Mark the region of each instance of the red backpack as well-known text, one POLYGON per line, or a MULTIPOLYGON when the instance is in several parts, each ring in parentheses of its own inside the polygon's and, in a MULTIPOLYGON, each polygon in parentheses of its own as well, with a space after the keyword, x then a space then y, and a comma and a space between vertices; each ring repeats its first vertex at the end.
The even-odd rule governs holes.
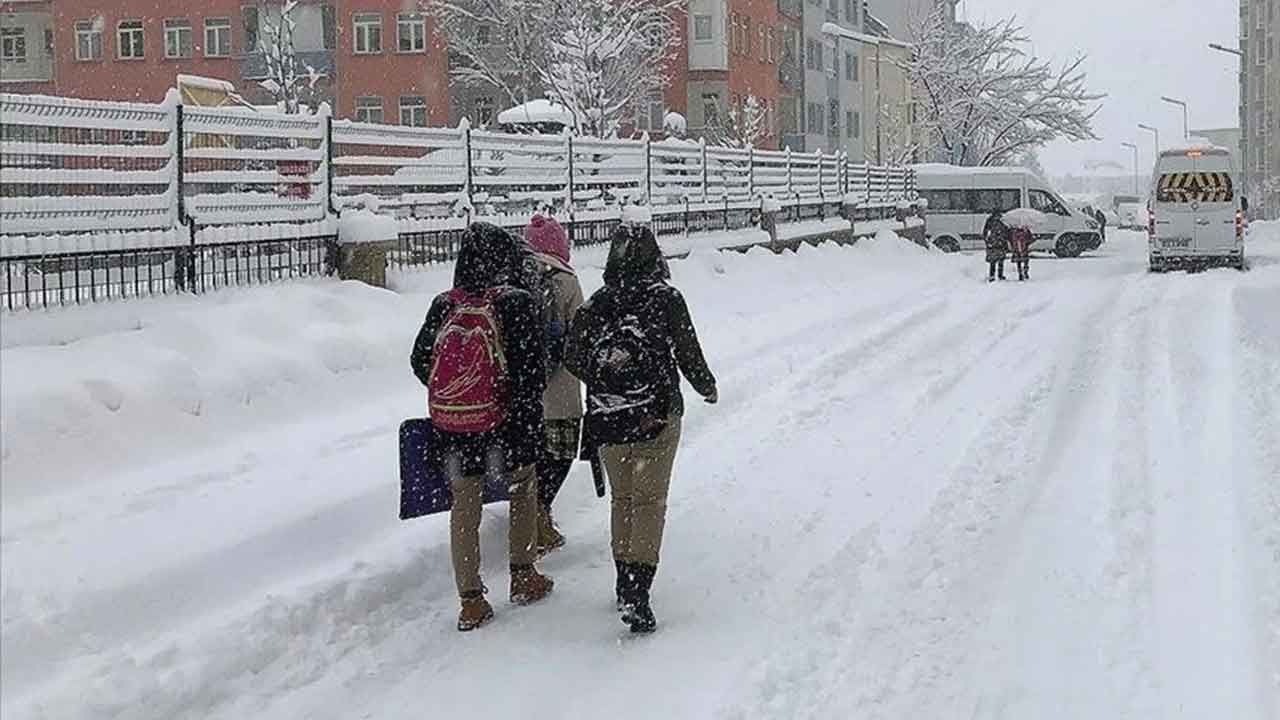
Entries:
POLYGON ((469 434, 493 431, 505 421, 509 407, 507 367, 500 326, 497 319, 494 303, 502 288, 492 288, 477 296, 462 289, 454 289, 448 295, 453 305, 436 337, 428 386, 429 416, 436 428, 447 432, 469 434))

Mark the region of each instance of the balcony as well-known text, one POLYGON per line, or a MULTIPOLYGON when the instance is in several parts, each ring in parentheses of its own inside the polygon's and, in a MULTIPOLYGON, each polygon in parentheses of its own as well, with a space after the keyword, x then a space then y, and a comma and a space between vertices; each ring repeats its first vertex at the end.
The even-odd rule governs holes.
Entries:
MULTIPOLYGON (((334 52, 330 50, 318 50, 314 51, 298 51, 296 54, 303 68, 311 67, 321 75, 332 78, 335 70, 334 52)), ((242 59, 242 78, 246 80, 260 80, 267 78, 267 66, 265 54, 261 52, 255 52, 244 55, 242 59)))

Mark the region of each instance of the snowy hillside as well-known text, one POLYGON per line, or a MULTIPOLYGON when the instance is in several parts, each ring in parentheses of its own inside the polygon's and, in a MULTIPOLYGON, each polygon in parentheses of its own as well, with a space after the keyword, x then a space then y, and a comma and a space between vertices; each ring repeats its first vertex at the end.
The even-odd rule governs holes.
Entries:
MULTIPOLYGON (((663 626, 653 638, 625 639, 613 609, 607 502, 595 499, 586 467, 575 468, 557 508, 569 545, 542 563, 558 584, 550 600, 526 609, 505 603, 505 507, 489 506, 482 531, 486 574, 498 620, 474 635, 458 635, 446 516, 397 521, 396 425, 424 411, 424 393, 408 370, 408 349, 432 295, 450 282, 447 268, 397 277, 399 293, 325 281, 2 316, 1 676, 4 718, 287 718, 508 717, 587 718, 1278 718, 1280 701, 1280 225, 1256 223, 1249 238, 1253 272, 1147 275, 1145 235, 1116 231, 1102 250, 1077 260, 1034 259, 1031 283, 987 285, 980 257, 935 254, 890 238, 782 255, 694 253, 672 265, 720 382, 720 405, 690 402, 653 603, 663 626)), ((588 292, 601 284, 602 249, 577 256, 588 292)))

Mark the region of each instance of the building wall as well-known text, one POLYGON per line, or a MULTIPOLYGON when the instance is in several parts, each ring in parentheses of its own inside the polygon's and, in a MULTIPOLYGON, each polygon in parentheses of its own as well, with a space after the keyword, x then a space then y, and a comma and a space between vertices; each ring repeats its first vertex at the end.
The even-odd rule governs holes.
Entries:
POLYGON ((915 39, 913 29, 936 7, 941 7, 947 14, 947 19, 953 23, 956 19, 956 7, 959 0, 865 0, 869 12, 885 23, 892 37, 905 40, 915 39))
POLYGON ((335 64, 337 75, 335 114, 340 117, 354 117, 357 97, 381 98, 385 123, 400 124, 400 98, 421 97, 427 102, 427 125, 443 125, 450 120, 447 45, 437 34, 430 18, 424 18, 426 26, 424 50, 400 50, 397 18, 403 13, 407 17, 417 14, 417 4, 411 0, 337 0, 337 46, 335 50, 335 64), (354 20, 357 14, 378 14, 382 21, 382 50, 374 54, 356 54, 354 20))
POLYGON ((1280 11, 1275 0, 1240 0, 1240 35, 1239 46, 1242 51, 1240 83, 1240 115, 1243 138, 1241 145, 1241 165, 1246 175, 1246 188, 1256 214, 1270 218, 1280 218, 1280 11))
POLYGON ((55 67, 55 55, 50 46, 54 44, 52 12, 49 1, 0 2, 0 28, 10 33, 17 33, 14 49, 22 48, 22 52, 8 61, 0 60, 0 91, 13 92, 48 92, 53 86, 55 67))
POLYGON ((901 46, 884 43, 879 45, 879 61, 874 46, 864 46, 862 59, 863 73, 863 113, 861 133, 863 141, 862 158, 875 163, 890 163, 900 158, 913 143, 913 131, 911 124, 912 88, 906 73, 896 64, 905 60, 910 50, 901 46))
POLYGON ((805 62, 804 85, 804 151, 846 152, 855 157, 862 155, 862 138, 853 136, 847 118, 851 111, 864 116, 862 105, 863 95, 861 71, 857 81, 851 81, 846 72, 845 53, 854 53, 855 57, 862 53, 858 43, 845 39, 838 41, 822 34, 824 23, 832 22, 855 32, 863 32, 861 3, 857 0, 805 0, 803 26, 805 62), (818 52, 820 63, 810 61, 809 54, 816 48, 820 48, 818 52), (836 108, 834 123, 830 113, 833 102, 836 108))

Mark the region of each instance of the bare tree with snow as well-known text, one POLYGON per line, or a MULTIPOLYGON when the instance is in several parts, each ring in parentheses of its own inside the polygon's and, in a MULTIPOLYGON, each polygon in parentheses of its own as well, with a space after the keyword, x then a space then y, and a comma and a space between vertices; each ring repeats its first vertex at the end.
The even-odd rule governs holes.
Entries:
POLYGON ((668 65, 679 38, 673 15, 686 4, 681 0, 554 0, 545 6, 553 25, 545 65, 540 74, 548 95, 573 113, 583 134, 604 137, 614 135, 629 110, 668 85, 668 65))
POLYGON ((419 0, 421 9, 435 19, 438 28, 448 41, 455 62, 451 62, 451 73, 459 82, 472 87, 490 87, 503 93, 512 105, 524 103, 533 98, 541 86, 554 19, 547 4, 539 0, 419 0))
POLYGON ((1015 161, 1022 154, 1057 139, 1098 140, 1091 124, 1103 96, 1087 89, 1083 55, 1058 67, 1032 56, 1027 49, 1029 40, 1023 28, 1012 18, 987 26, 951 23, 940 10, 925 16, 912 58, 904 63, 923 111, 917 120, 922 142, 939 158, 958 165, 1000 165, 1015 161))
POLYGON ((315 107, 315 85, 324 76, 313 67, 302 62, 297 53, 294 42, 296 23, 293 13, 298 6, 298 0, 288 0, 280 7, 276 18, 264 13, 263 27, 260 41, 267 68, 266 77, 258 83, 270 93, 285 113, 297 114, 305 107, 315 107))
POLYGON ((761 100, 753 95, 748 95, 735 105, 731 105, 726 111, 723 118, 719 119, 707 128, 707 140, 709 144, 738 148, 755 147, 762 147, 767 139, 773 135, 773 129, 769 126, 770 119, 767 109, 761 100))

